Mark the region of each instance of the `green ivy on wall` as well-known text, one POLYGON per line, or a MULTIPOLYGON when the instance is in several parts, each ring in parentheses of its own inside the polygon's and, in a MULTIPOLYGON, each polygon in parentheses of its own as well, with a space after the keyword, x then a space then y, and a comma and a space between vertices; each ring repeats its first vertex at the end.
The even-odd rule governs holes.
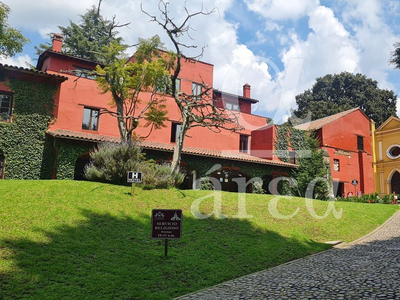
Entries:
POLYGON ((94 144, 90 143, 77 142, 73 142, 65 140, 60 140, 56 142, 56 147, 58 151, 57 162, 57 179, 74 179, 75 164, 77 159, 84 154, 92 150, 95 146, 94 144))
MULTIPOLYGON (((245 162, 222 159, 206 157, 201 157, 192 155, 182 154, 182 162, 186 164, 189 168, 197 171, 198 178, 207 176, 207 172, 216 165, 219 164, 223 167, 238 168, 242 172, 252 178, 257 177, 263 178, 264 176, 271 175, 273 171, 275 171, 278 169, 282 170, 282 167, 274 167, 274 166, 245 162)), ((166 152, 157 152, 149 150, 145 150, 146 154, 146 158, 150 159, 159 160, 167 160, 172 157, 172 153, 166 152)), ((289 168, 287 172, 290 172, 289 168)))
MULTIPOLYGON (((329 158, 327 164, 324 160, 325 155, 326 155, 324 150, 319 149, 319 143, 315 136, 315 132, 311 131, 309 132, 293 128, 289 123, 278 127, 277 136, 275 143, 275 148, 280 151, 276 151, 281 160, 288 161, 289 159, 288 153, 289 149, 296 152, 296 157, 299 168, 293 171, 291 175, 297 180, 297 188, 292 189, 292 194, 299 196, 304 197, 310 183, 310 182, 316 178, 326 178, 329 185, 329 188, 326 183, 321 181, 316 182, 314 189, 314 197, 325 201, 329 196, 331 186, 330 169, 329 158)), ((284 186, 285 193, 289 192, 288 186, 284 186)))
POLYGON ((275 146, 275 153, 281 161, 286 162, 290 161, 289 160, 289 150, 288 152, 289 146, 289 141, 290 127, 287 125, 281 125, 283 126, 278 126, 276 135, 275 146))
POLYGON ((49 158, 44 156, 45 150, 46 130, 51 119, 51 115, 54 105, 54 99, 53 97, 57 90, 56 86, 50 84, 11 79, 8 84, 13 94, 14 111, 13 112, 13 121, 10 123, 0 123, 0 150, 4 152, 6 158, 5 179, 32 179, 51 178, 51 168, 45 164, 49 164, 49 158))
POLYGON ((57 86, 45 83, 38 83, 22 80, 10 79, 9 85, 14 94, 13 93, 14 107, 14 113, 21 115, 27 115, 36 114, 50 116, 53 114, 54 106, 54 96, 57 90, 57 86))
POLYGON ((304 151, 310 150, 307 141, 307 131, 297 129, 288 124, 283 125, 278 127, 276 137, 275 144, 276 154, 281 160, 285 162, 289 162, 289 148, 296 152, 297 159, 301 159, 304 155, 308 156, 304 151))

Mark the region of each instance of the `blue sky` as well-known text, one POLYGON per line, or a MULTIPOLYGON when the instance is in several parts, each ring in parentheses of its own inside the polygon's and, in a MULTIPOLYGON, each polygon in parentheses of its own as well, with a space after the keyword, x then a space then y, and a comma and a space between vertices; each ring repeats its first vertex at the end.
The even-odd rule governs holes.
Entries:
MULTIPOLYGON (((388 64, 394 43, 400 42, 400 2, 396 0, 209 0, 198 1, 192 0, 187 2, 188 10, 193 11, 200 9, 202 4, 205 9, 219 8, 213 15, 196 17, 191 24, 195 45, 208 45, 202 60, 214 64, 214 87, 233 93, 240 94, 244 83, 248 83, 252 86, 251 97, 261 100, 254 113, 274 118, 275 122, 280 123, 290 114, 290 110, 296 107, 294 96, 311 87, 317 77, 344 71, 363 74, 378 81, 379 87, 391 89, 400 95, 400 72, 388 64)), ((24 48, 24 52, 12 58, 0 60, 4 63, 25 66, 25 62, 35 64, 35 45, 49 41, 46 34, 50 32, 57 32, 57 25, 66 26, 70 19, 76 22, 89 7, 97 4, 97 0, 70 1, 60 0, 3 0, 12 10, 9 20, 10 25, 22 31, 24 35, 31 39, 31 43, 24 48)), ((130 26, 121 30, 121 34, 127 43, 135 44, 139 37, 146 38, 158 33, 169 48, 168 39, 159 27, 140 11, 140 0, 104 0, 102 6, 103 15, 111 18, 114 14, 121 23, 131 22, 130 26)), ((183 17, 182 0, 173 0, 170 6, 170 11, 178 20, 183 17)), ((146 11, 156 14, 157 0, 142 1, 146 11)), ((193 51, 188 55, 197 53, 193 51)))

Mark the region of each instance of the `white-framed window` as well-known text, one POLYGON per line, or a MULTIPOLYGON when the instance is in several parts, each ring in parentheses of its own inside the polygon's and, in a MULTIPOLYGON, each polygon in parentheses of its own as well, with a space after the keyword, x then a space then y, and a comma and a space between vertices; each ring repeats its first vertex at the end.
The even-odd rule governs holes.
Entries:
POLYGON ((181 91, 181 79, 177 78, 176 81, 176 91, 181 91))
POLYGON ((297 162, 297 156, 295 151, 289 151, 289 163, 296 164, 297 162))
POLYGON ((8 93, 6 93, 0 92, 0 121, 9 121, 12 113, 12 95, 8 93))
POLYGON ((248 153, 249 149, 249 136, 245 135, 240 135, 240 140, 239 151, 244 153, 248 153))
POLYGON ((396 159, 400 158, 400 145, 396 145, 398 144, 394 145, 391 145, 387 150, 387 156, 391 159, 396 159))
POLYGON ((94 70, 88 69, 89 68, 85 68, 78 66, 74 66, 75 70, 75 75, 82 78, 93 79, 97 78, 96 77, 94 73, 94 70))
POLYGON ((340 160, 338 159, 333 159, 333 167, 334 171, 340 171, 340 160))
POLYGON ((82 129, 89 130, 97 131, 98 130, 99 116, 100 112, 99 109, 90 108, 88 107, 84 107, 83 117, 82 124, 82 129))
POLYGON ((202 92, 202 85, 194 82, 192 84, 192 95, 195 96, 199 96, 202 92))
POLYGON ((172 122, 171 127, 171 137, 170 141, 173 143, 175 143, 177 140, 179 136, 181 129, 181 124, 176 122, 172 122))
POLYGON ((163 76, 165 77, 160 78, 156 84, 155 89, 157 92, 162 93, 170 94, 171 92, 171 78, 168 76, 163 76))
POLYGON ((240 111, 239 105, 238 104, 230 103, 231 102, 226 102, 225 107, 227 109, 233 111, 240 111))

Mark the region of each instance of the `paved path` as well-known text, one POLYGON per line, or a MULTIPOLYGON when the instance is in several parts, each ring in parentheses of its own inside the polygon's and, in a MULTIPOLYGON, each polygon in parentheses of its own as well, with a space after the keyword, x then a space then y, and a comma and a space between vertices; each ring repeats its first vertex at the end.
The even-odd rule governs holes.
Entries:
POLYGON ((314 255, 263 271, 239 278, 202 291, 177 298, 181 300, 196 299, 299 299, 400 299, 400 210, 385 224, 371 234, 349 245, 314 255))

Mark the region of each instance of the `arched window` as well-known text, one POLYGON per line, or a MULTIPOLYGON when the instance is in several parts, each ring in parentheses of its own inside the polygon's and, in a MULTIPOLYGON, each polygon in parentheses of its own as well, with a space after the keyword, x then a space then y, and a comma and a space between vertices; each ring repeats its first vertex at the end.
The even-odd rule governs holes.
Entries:
POLYGON ((399 172, 395 172, 392 177, 391 180, 391 187, 392 193, 395 192, 397 193, 395 194, 400 194, 400 174, 399 172))
POLYGON ((82 155, 76 160, 74 172, 74 180, 86 180, 86 178, 84 174, 84 172, 86 165, 88 165, 90 161, 90 158, 89 153, 86 153, 82 155))

